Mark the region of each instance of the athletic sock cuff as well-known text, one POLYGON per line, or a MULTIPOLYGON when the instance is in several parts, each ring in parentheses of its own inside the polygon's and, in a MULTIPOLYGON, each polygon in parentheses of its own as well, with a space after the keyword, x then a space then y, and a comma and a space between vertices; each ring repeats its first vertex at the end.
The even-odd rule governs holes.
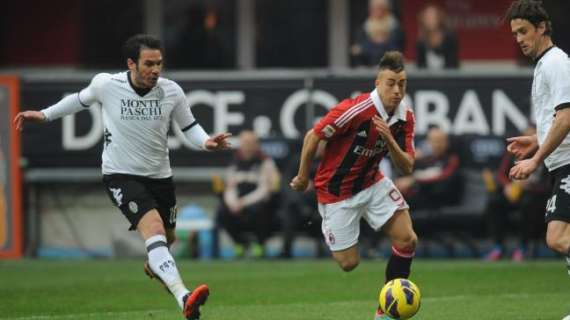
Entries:
POLYGON ((149 238, 145 241, 145 245, 147 250, 147 252, 149 252, 154 249, 160 247, 167 247, 167 240, 165 236, 163 235, 154 235, 149 238))
POLYGON ((415 250, 403 249, 399 249, 394 246, 392 246, 392 254, 403 258, 413 258, 415 254, 415 250))

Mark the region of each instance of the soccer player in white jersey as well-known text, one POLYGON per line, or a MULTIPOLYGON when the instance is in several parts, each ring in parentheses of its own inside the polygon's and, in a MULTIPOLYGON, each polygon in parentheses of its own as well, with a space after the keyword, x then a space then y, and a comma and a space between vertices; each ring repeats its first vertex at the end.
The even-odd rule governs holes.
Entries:
POLYGON ((184 284, 168 247, 175 239, 174 232, 176 217, 176 201, 167 145, 167 135, 171 121, 175 121, 192 144, 204 150, 228 149, 227 132, 210 137, 197 122, 191 112, 182 89, 173 81, 160 77, 163 65, 162 48, 159 40, 147 35, 137 35, 128 39, 123 48, 129 71, 114 74, 100 73, 94 77, 89 86, 77 93, 67 96, 55 104, 40 111, 21 111, 14 119, 17 128, 21 131, 24 121, 41 122, 51 121, 86 109, 93 104, 101 104, 104 128, 104 148, 102 156, 103 182, 112 201, 122 212, 131 224, 130 230, 137 230, 144 240, 148 255, 145 271, 151 278, 156 278, 164 284, 175 298, 187 319, 200 319, 200 306, 204 304, 209 294, 208 285, 200 285, 190 292, 184 284))
POLYGON ((545 220, 547 224, 546 242, 551 249, 565 256, 568 264, 568 272, 570 273, 570 112, 570 59, 564 51, 554 45, 551 38, 552 30, 550 18, 540 2, 529 0, 514 1, 505 16, 510 22, 512 33, 525 56, 533 58, 535 65, 531 96, 537 128, 537 134, 532 136, 524 136, 509 138, 507 150, 521 160, 510 169, 510 177, 516 179, 525 179, 538 168, 543 160, 553 179, 553 190, 546 206, 545 220))

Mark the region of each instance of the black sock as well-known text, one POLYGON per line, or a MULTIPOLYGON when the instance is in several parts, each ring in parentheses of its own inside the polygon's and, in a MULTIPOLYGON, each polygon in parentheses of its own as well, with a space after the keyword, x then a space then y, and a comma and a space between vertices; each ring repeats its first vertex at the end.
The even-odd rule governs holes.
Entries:
POLYGON ((386 269, 386 282, 390 281, 397 278, 408 278, 410 274, 411 270, 411 265, 413 258, 414 252, 412 251, 407 252, 403 250, 399 250, 393 247, 392 250, 392 254, 388 262, 386 269))

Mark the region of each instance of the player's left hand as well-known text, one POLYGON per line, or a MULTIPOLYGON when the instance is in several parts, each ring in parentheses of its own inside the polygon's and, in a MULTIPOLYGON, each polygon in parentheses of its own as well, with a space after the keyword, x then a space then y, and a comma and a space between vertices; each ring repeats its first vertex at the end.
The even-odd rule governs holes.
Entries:
POLYGON ((517 180, 522 180, 527 179, 538 167, 540 163, 533 158, 529 158, 531 159, 527 159, 519 161, 512 167, 509 173, 509 178, 517 180))
POLYGON ((384 120, 380 117, 376 115, 377 116, 374 116, 372 120, 375 127, 379 132, 380 136, 385 140, 387 140, 393 137, 390 128, 386 122, 385 120, 384 120))
POLYGON ((231 133, 222 133, 216 135, 212 137, 206 141, 205 146, 206 149, 211 151, 218 150, 223 150, 228 149, 232 146, 228 140, 229 137, 231 137, 231 133))

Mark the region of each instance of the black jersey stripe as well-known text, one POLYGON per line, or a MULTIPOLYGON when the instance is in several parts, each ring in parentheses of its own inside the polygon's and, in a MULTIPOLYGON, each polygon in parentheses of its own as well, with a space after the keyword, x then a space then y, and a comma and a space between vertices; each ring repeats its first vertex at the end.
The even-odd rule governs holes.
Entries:
POLYGON ((342 182, 353 166, 357 161, 360 156, 354 152, 355 147, 360 145, 362 146, 366 145, 367 137, 361 137, 356 134, 364 129, 368 134, 371 122, 370 120, 361 124, 354 134, 354 139, 350 147, 347 151, 342 161, 340 166, 336 169, 335 173, 329 182, 328 188, 328 192, 336 196, 340 196, 342 182))
POLYGON ((80 98, 80 94, 78 91, 77 96, 78 100, 81 105, 85 108, 87 108, 90 106, 88 105, 83 103, 80 98))
POLYGON ((189 125, 181 129, 182 132, 184 132, 190 129, 199 123, 196 121, 195 121, 193 122, 189 125))
MULTIPOLYGON (((365 183, 367 175, 374 165, 376 163, 378 163, 378 156, 380 155, 375 155, 374 157, 370 157, 363 168, 360 172, 357 179, 354 181, 352 189, 352 195, 354 195, 362 191, 364 183, 365 183)), ((374 177, 375 173, 370 176, 374 177)), ((376 168, 377 172, 378 168, 376 168)))

